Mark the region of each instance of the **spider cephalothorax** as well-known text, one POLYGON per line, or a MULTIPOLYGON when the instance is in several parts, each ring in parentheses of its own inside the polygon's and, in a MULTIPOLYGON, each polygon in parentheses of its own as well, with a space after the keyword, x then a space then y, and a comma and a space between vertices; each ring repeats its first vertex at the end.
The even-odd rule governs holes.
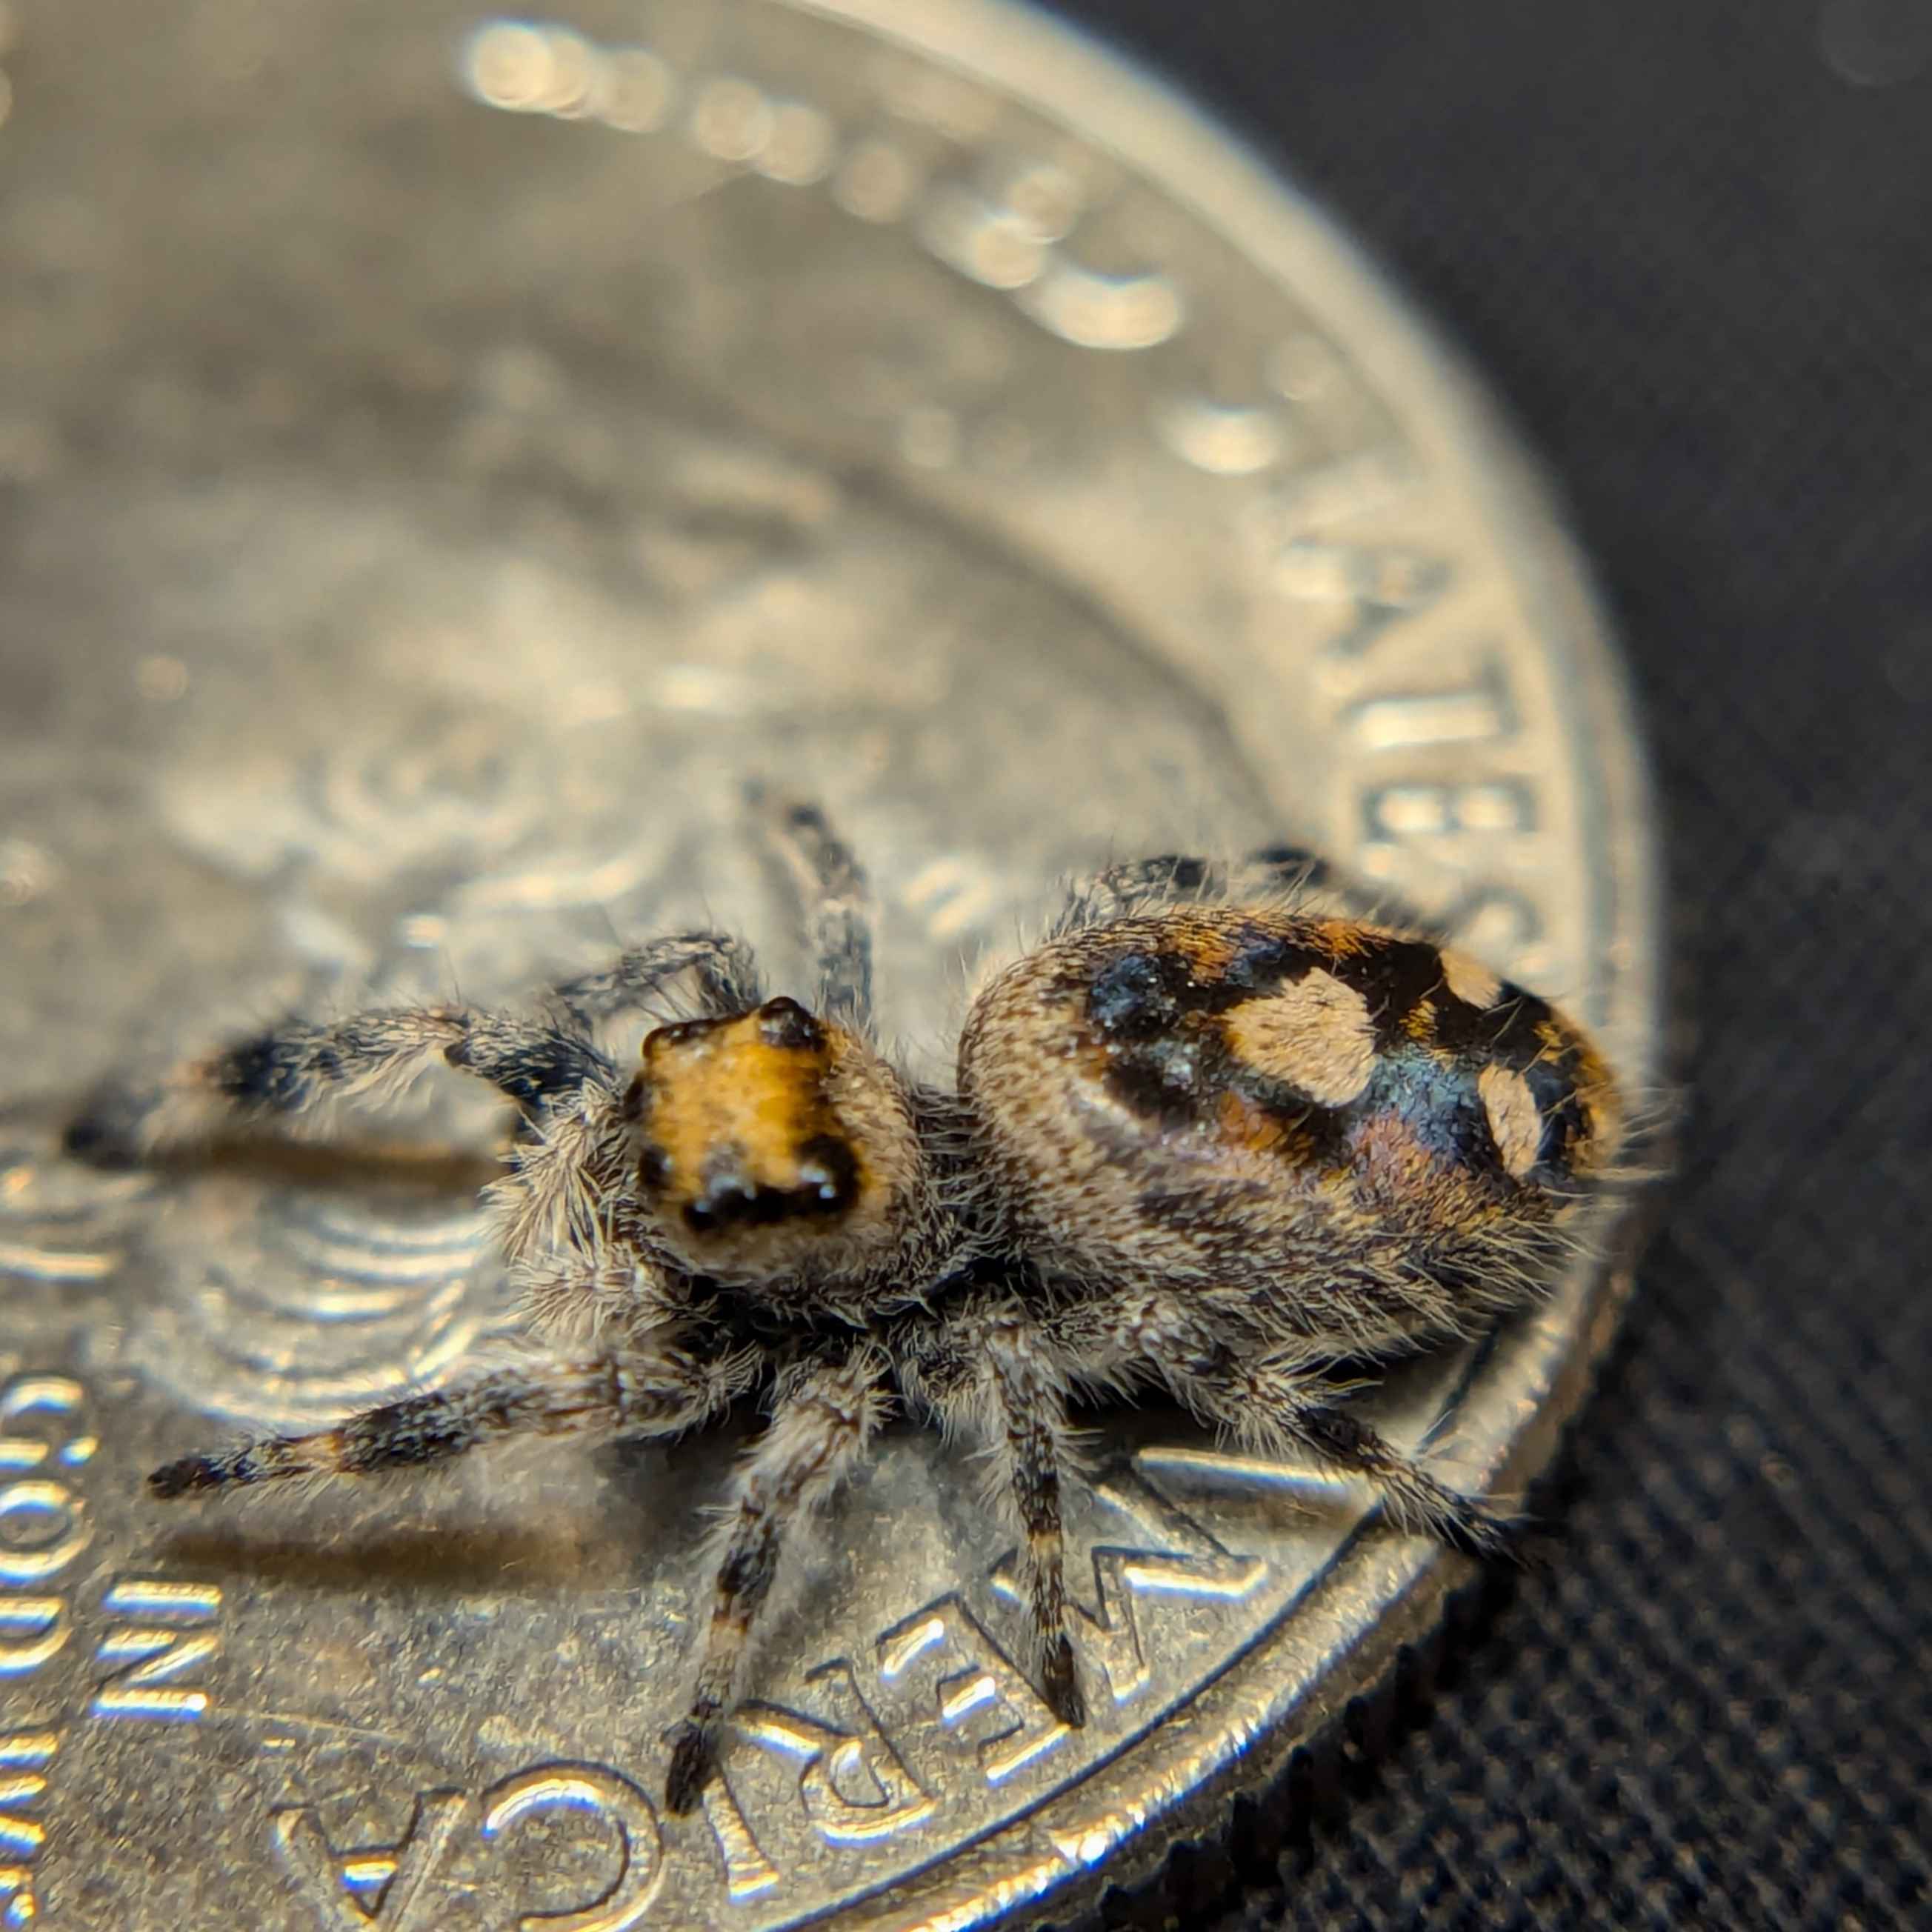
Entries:
POLYGON ((183 1456, 150 1478, 162 1498, 295 1475, 359 1475, 434 1464, 513 1435, 668 1436, 699 1427, 755 1392, 770 1419, 734 1476, 735 1494, 688 1714, 673 1736, 666 1797, 674 1810, 697 1802, 788 1520, 829 1496, 896 1409, 941 1424, 992 1450, 1016 1531, 1042 1692, 1065 1723, 1085 1720, 1064 1586, 1060 1490, 1071 1396, 1158 1386, 1244 1443, 1368 1478, 1399 1522, 1481 1552, 1501 1546, 1506 1526, 1490 1507, 1448 1487, 1342 1407, 1324 1366, 1467 1334, 1545 1283, 1622 1131, 1616 1083, 1576 1026, 1474 961, 1310 890, 1308 861, 1276 850, 1231 869, 1172 856, 1113 868, 1076 885, 1048 938, 982 987, 962 1033, 956 1090, 914 1082, 872 1043, 870 932, 862 875, 814 808, 786 805, 764 814, 819 966, 812 1004, 766 994, 742 944, 712 932, 673 934, 550 992, 533 1018, 462 1006, 369 1011, 330 1024, 293 1020, 176 1069, 148 1090, 100 1094, 70 1132, 75 1152, 118 1160, 399 1082, 434 1058, 494 1084, 522 1112, 505 1177, 488 1191, 524 1301, 531 1351, 444 1388, 408 1396, 322 1431, 183 1456), (602 1025, 676 988, 695 1012, 652 1030, 628 1073, 599 1044, 602 1025))
POLYGON ((692 1272, 734 1282, 806 1291, 820 1282, 849 1282, 911 1260, 904 1250, 933 1179, 906 1082, 852 1028, 820 1020, 795 1000, 781 996, 748 1012, 675 1022, 650 1033, 621 1106, 622 1118, 636 1136, 638 1190, 667 1246, 692 1272))

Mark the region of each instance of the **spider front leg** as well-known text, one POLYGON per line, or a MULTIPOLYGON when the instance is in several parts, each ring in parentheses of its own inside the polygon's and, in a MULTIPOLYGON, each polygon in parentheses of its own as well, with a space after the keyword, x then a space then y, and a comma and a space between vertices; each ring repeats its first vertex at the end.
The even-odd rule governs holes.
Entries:
POLYGON ((714 1581, 711 1612, 690 1709, 670 1733, 672 1754, 665 1790, 667 1808, 675 1814, 695 1809, 715 1769, 718 1730, 728 1709, 751 1629, 776 1576, 782 1538, 788 1522, 826 1501, 861 1457, 886 1414, 883 1358, 863 1348, 843 1362, 799 1368, 780 1378, 770 1423, 737 1472, 725 1539, 714 1581))
POLYGON ((729 1362, 705 1367, 676 1357, 612 1354, 571 1361, 505 1366, 439 1390, 412 1395, 352 1416, 333 1428, 296 1436, 262 1436, 212 1452, 185 1456, 151 1472, 150 1492, 164 1501, 212 1490, 302 1477, 364 1477, 441 1464, 490 1444, 519 1436, 599 1438, 674 1435, 699 1425, 726 1407, 743 1382, 729 1362))
POLYGON ((707 931, 694 931, 664 936, 625 951, 610 967, 562 982, 552 989, 552 997, 586 1031, 598 1023, 646 1006, 669 982, 688 974, 694 983, 700 1015, 706 1017, 732 1017, 758 1006, 764 997, 752 949, 732 935, 707 931))
POLYGON ((868 1034, 872 1023, 873 914, 868 883, 850 849, 835 832, 821 810, 810 803, 754 791, 752 800, 771 860, 785 882, 814 968, 816 1008, 824 1018, 868 1034))
POLYGON ((335 1099, 398 1090, 436 1058, 490 1084, 531 1116, 561 1095, 615 1077, 610 1064, 584 1035, 562 1025, 460 1006, 369 1010, 328 1024, 295 1018, 175 1067, 151 1085, 106 1084, 91 1096, 64 1136, 68 1151, 104 1166, 128 1165, 167 1149, 209 1140, 228 1128, 297 1118, 335 1099))
POLYGON ((1340 1474, 1367 1480, 1391 1516, 1404 1528, 1424 1532, 1470 1555, 1485 1558, 1512 1553, 1516 1543, 1516 1524, 1491 1505, 1452 1489, 1336 1401, 1334 1388, 1312 1373, 1306 1362, 1267 1358, 1244 1360, 1231 1350, 1190 1370, 1166 1370, 1176 1393, 1203 1419, 1222 1425, 1246 1448, 1275 1458, 1292 1457, 1298 1451, 1340 1474))

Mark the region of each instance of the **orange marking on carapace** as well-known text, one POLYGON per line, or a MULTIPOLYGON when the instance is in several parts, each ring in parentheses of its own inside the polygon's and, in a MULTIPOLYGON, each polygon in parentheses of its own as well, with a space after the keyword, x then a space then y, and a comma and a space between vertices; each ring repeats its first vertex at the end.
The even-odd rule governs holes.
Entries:
POLYGON ((668 1028, 647 1036, 643 1055, 648 1096, 645 1131, 666 1160, 666 1191, 674 1201, 695 1196, 707 1157, 722 1148, 734 1148, 755 1185, 779 1190, 794 1190, 801 1184, 801 1150, 816 1136, 845 1138, 824 1093, 834 1057, 830 1036, 817 1047, 772 1044, 765 1038, 760 1016, 754 1013, 688 1035, 668 1028))

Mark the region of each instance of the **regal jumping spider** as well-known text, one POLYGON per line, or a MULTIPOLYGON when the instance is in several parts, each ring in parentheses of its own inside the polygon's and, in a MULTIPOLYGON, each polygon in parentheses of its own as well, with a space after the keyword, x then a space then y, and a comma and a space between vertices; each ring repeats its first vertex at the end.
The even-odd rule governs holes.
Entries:
POLYGON ((868 895, 854 857, 813 807, 782 803, 764 813, 817 963, 814 1006, 766 992, 743 944, 713 932, 658 938, 550 992, 530 1017, 460 1005, 369 1010, 330 1024, 296 1018, 181 1066, 144 1093, 103 1094, 69 1132, 76 1153, 127 1160, 400 1083, 436 1058, 494 1084, 522 1111, 504 1176, 487 1190, 536 1342, 529 1354, 304 1436, 266 1438, 168 1462, 148 1478, 158 1498, 302 1476, 360 1476, 437 1463, 512 1436, 672 1437, 700 1427, 755 1391, 769 1419, 737 1468, 691 1706, 672 1736, 666 1800, 679 1813, 698 1802, 790 1521, 827 1498, 900 1409, 988 1447, 1019 1546, 1040 1687, 1065 1724, 1084 1721, 1064 1578, 1061 1492, 1070 1395, 1161 1388, 1244 1445, 1367 1479, 1398 1522, 1482 1553, 1504 1542, 1507 1520, 1399 1452, 1345 1406, 1324 1368, 1472 1334, 1545 1284, 1574 1237, 1567 1225, 1617 1150, 1623 1114, 1612 1077, 1583 1034, 1543 1000, 1408 929, 1324 906, 1304 857, 1279 849, 1231 867, 1172 856, 1111 868, 1077 884, 1041 945, 990 978, 967 1014, 952 1092, 909 1078, 874 1044, 868 895), (690 1016, 651 1030, 628 1078, 597 1042, 600 1024, 681 992, 690 1016))

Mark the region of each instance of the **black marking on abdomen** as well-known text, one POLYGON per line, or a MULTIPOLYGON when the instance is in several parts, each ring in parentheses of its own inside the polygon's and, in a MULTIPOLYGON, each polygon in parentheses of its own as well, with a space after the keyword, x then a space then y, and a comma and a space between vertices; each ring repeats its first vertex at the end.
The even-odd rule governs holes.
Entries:
POLYGON ((1103 1079, 1110 1094, 1140 1118, 1159 1123, 1166 1130, 1181 1130, 1192 1125, 1204 1116, 1207 1101, 1223 1084, 1218 1068, 1203 1064, 1204 1042, 1196 1038, 1157 1039, 1135 1049, 1117 1052, 1109 1056, 1103 1079))
POLYGON ((1153 1040, 1171 1030, 1185 1010, 1183 1002, 1187 988, 1184 970, 1172 955, 1132 951, 1114 959, 1083 987, 1088 1017, 1108 1041, 1153 1040))
POLYGON ((1084 999, 1088 1018, 1108 1040, 1149 1040, 1195 1016, 1217 1016, 1252 999, 1264 998, 1301 982, 1312 970, 1327 973, 1363 998, 1376 1028, 1378 1046, 1393 1046, 1406 1038, 1403 1023, 1420 1001, 1434 996, 1440 1006, 1463 1006, 1444 990, 1440 950, 1427 940, 1363 932, 1356 951, 1315 943, 1310 926, 1285 934, 1253 920, 1235 926, 1226 934, 1232 949, 1225 965, 1204 978, 1183 950, 1156 945, 1124 951, 1096 973, 1076 974, 1062 985, 1084 999))
POLYGON ((1362 995, 1366 1004, 1378 1052, 1401 1052, 1408 1040, 1406 1022, 1424 1000, 1437 1002, 1438 1027, 1442 1004, 1446 1000, 1440 950, 1424 940, 1385 938, 1373 941, 1373 950, 1360 958, 1343 958, 1330 968, 1336 977, 1362 995))
POLYGON ((1542 1134, 1530 1178, 1542 1180, 1570 1178, 1575 1153, 1590 1138, 1590 1124, 1581 1096, 1580 1077, 1588 1046, 1545 1000, 1513 985, 1506 985, 1493 1009, 1478 1016, 1474 1031, 1480 1059, 1522 1075, 1542 1118, 1542 1134))
POLYGON ((1340 1143, 1352 1125, 1378 1112, 1398 1114, 1438 1161, 1468 1172, 1492 1172, 1498 1162, 1474 1079, 1481 1066, 1493 1060, 1528 1075, 1545 1118, 1545 1159, 1562 1159, 1586 1124, 1574 1099, 1574 1053, 1552 1057, 1539 1032, 1552 1017, 1546 1003, 1510 987, 1493 1009, 1479 1010, 1448 991, 1439 948, 1429 940, 1356 929, 1354 949, 1318 941, 1315 923, 1299 920, 1286 933, 1256 920, 1233 922, 1217 935, 1231 949, 1225 966, 1203 977, 1182 947, 1160 944, 1157 921, 1144 926, 1150 944, 1122 951, 1097 970, 1069 975, 1060 988, 1078 997, 1106 1055, 1104 1086, 1116 1101, 1165 1131, 1181 1132, 1210 1119, 1220 1097, 1230 1092, 1294 1132, 1301 1157, 1318 1160, 1339 1156, 1340 1143), (1331 1108, 1249 1065, 1229 1047, 1217 1020, 1250 1002, 1275 996, 1318 970, 1361 998, 1372 1024, 1376 1065, 1369 1084, 1354 1101, 1331 1108), (1424 1000, 1434 1013, 1425 1043, 1412 1039, 1408 1026, 1424 1000))
POLYGON ((1566 1180, 1572 1174, 1574 1151, 1588 1136, 1588 1124, 1574 1077, 1561 1060, 1546 1058, 1524 1070, 1524 1076, 1542 1118, 1542 1132, 1532 1174, 1552 1172, 1566 1180))

